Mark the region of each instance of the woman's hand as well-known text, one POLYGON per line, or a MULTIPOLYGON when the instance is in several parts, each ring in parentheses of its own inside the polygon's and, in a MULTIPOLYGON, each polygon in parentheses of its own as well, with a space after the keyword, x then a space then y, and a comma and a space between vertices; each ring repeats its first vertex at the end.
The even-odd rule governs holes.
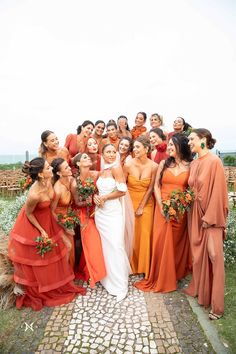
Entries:
POLYGON ((90 196, 86 198, 86 203, 88 204, 92 204, 92 196, 90 196))
POLYGON ((48 238, 48 235, 46 231, 42 229, 41 232, 41 236, 44 238, 48 238))
POLYGON ((105 202, 105 198, 104 196, 102 197, 98 195, 94 195, 94 201, 95 205, 102 208, 103 207, 105 202))
POLYGON ((143 208, 142 207, 138 207, 135 212, 135 215, 138 216, 142 216, 143 214, 143 208))
POLYGON ((210 225, 204 221, 203 220, 202 227, 204 228, 208 228, 212 226, 210 225))
POLYGON ((66 229, 66 231, 65 229, 66 233, 72 236, 76 235, 75 234, 74 230, 72 229, 66 229))

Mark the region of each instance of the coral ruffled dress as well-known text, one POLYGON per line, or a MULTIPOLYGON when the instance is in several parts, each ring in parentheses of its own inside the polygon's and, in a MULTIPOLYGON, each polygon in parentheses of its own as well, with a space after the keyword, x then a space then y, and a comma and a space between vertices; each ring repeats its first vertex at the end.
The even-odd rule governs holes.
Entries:
MULTIPOLYGON (((173 291, 177 289, 177 280, 184 278, 190 271, 192 262, 191 257, 189 240, 187 226, 187 219, 186 212, 179 223, 175 221, 166 221, 165 217, 160 213, 159 205, 156 205, 154 217, 152 248, 152 256, 149 276, 147 280, 143 280, 134 284, 139 289, 144 291, 167 292, 173 291)), ((163 174, 161 193, 162 199, 168 199, 168 196, 172 191, 177 189, 183 191, 187 188, 188 184, 189 171, 185 171, 176 176, 168 168, 163 174)))
POLYGON ((56 223, 50 209, 50 201, 45 201, 37 204, 34 211, 34 215, 40 224, 47 233, 53 243, 58 244, 52 250, 46 253, 43 257, 37 253, 35 238, 40 235, 37 228, 32 225, 26 216, 25 207, 21 209, 14 226, 10 233, 8 250, 8 254, 14 265, 14 278, 15 282, 24 285, 25 294, 16 298, 16 307, 20 308, 23 306, 30 307, 34 310, 39 310, 44 306, 56 306, 68 303, 73 300, 77 293, 84 295, 86 291, 85 289, 74 285, 72 281, 74 278, 74 274, 67 260, 67 249, 62 240, 63 229, 56 223))

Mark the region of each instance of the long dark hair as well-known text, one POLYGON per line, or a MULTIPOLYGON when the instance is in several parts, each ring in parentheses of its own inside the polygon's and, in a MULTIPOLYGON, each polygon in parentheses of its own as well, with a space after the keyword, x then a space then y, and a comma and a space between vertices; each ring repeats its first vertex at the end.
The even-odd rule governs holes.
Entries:
POLYGON ((65 160, 63 158, 58 158, 54 159, 51 163, 51 165, 53 169, 52 168, 54 183, 60 178, 60 177, 57 172, 61 171, 60 170, 61 163, 62 164, 65 160))
POLYGON ((162 129, 158 128, 152 128, 149 133, 153 132, 153 133, 157 134, 164 142, 166 139, 166 138, 165 134, 164 134, 162 129))
POLYGON ((45 164, 45 159, 41 157, 39 157, 32 159, 29 163, 27 160, 24 164, 22 168, 22 172, 30 176, 33 181, 39 180, 39 176, 37 175, 43 171, 45 164))
MULTIPOLYGON (((176 151, 181 161, 190 162, 193 160, 192 154, 190 148, 188 144, 188 139, 185 134, 181 133, 177 133, 173 135, 171 139, 176 149, 176 151)), ((165 170, 166 169, 172 166, 174 167, 176 165, 176 161, 175 158, 170 156, 165 160, 163 168, 160 175, 160 185, 162 184, 162 180, 163 174, 165 170)))
POLYGON ((120 139, 118 149, 119 149, 120 144, 123 140, 127 140, 129 143, 129 147, 127 153, 128 154, 132 152, 133 150, 133 140, 129 137, 123 136, 125 137, 123 137, 120 139))
POLYGON ((85 120, 82 124, 77 127, 77 134, 79 135, 81 133, 82 129, 82 127, 86 127, 88 125, 92 125, 94 128, 94 123, 93 122, 89 120, 85 120))

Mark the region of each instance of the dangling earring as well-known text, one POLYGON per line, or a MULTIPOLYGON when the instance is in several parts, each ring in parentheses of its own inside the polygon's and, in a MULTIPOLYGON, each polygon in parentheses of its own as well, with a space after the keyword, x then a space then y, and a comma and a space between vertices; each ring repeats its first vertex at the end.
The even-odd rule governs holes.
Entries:
POLYGON ((201 149, 204 149, 205 147, 205 143, 203 141, 200 146, 201 146, 201 149))

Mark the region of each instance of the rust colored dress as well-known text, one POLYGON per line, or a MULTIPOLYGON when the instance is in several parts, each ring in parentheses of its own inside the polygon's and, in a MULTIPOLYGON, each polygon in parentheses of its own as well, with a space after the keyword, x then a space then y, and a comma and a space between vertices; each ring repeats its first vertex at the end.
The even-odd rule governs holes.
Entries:
MULTIPOLYGON (((71 193, 68 189, 61 197, 58 202, 58 204, 55 210, 55 214, 63 214, 63 215, 67 214, 68 210, 71 205, 71 193)), ((74 236, 64 231, 64 234, 66 238, 67 238, 71 245, 71 249, 69 257, 69 262, 72 268, 73 269, 74 269, 75 261, 75 251, 74 240, 74 236)))
MULTIPOLYGON (((82 224, 81 229, 81 237, 84 257, 87 270, 90 281, 90 287, 95 289, 96 282, 102 280, 106 275, 106 270, 101 241, 100 236, 95 224, 94 220, 94 216, 87 216, 87 207, 81 207, 80 210, 80 219, 82 224)), ((94 207, 92 205, 88 214, 92 215, 94 211, 94 207)), ((86 275, 86 270, 83 270, 85 273, 86 275)), ((81 266, 82 261, 79 266, 81 266)))
POLYGON ((25 207, 22 208, 17 218, 14 226, 10 233, 8 251, 8 255, 14 266, 14 282, 24 285, 25 294, 21 296, 17 296, 16 303, 16 307, 20 308, 24 306, 30 307, 34 310, 40 310, 44 306, 57 306, 71 302, 78 293, 85 294, 85 289, 74 285, 72 281, 74 278, 74 274, 67 260, 67 249, 63 242, 62 237, 63 231, 54 218, 51 212, 50 205, 50 201, 47 201, 38 203, 33 213, 40 224, 50 237, 53 243, 57 243, 57 246, 53 247, 51 251, 47 252, 43 257, 37 253, 35 238, 40 235, 37 228, 31 224, 26 215, 25 207))
MULTIPOLYGON (((147 202, 144 208, 142 216, 135 216, 135 230, 133 251, 133 255, 131 261, 131 265, 133 273, 144 273, 146 279, 149 274, 150 265, 151 249, 151 240, 153 221, 154 203, 154 199, 152 195, 147 202)), ((151 182, 151 178, 147 178, 140 180, 133 176, 129 175, 127 184, 129 192, 133 205, 134 211, 137 209, 147 190, 151 182)))
MULTIPOLYGON (((185 213, 179 224, 177 221, 166 221, 165 217, 161 214, 158 203, 155 209, 152 245, 152 254, 150 272, 149 276, 147 280, 143 280, 134 284, 137 288, 143 291, 166 292, 177 290, 177 280, 184 278, 190 271, 191 267, 191 260, 190 247, 187 226, 187 217, 185 213)), ((187 188, 188 182, 189 172, 185 171, 176 176, 172 173, 170 169, 166 169, 163 174, 162 182, 161 195, 162 199, 168 199, 168 196, 172 191, 177 189, 183 191, 187 188)))
POLYGON ((190 241, 193 257, 193 274, 191 282, 188 288, 184 292, 192 296, 198 296, 198 303, 207 307, 211 305, 213 313, 220 315, 224 313, 224 266, 223 243, 224 235, 226 224, 226 219, 228 212, 228 198, 227 187, 223 167, 220 159, 216 156, 209 153, 195 160, 190 164, 190 170, 189 185, 194 190, 195 198, 192 209, 189 226, 190 234, 190 241), (215 259, 212 263, 208 252, 208 240, 210 236, 214 244, 215 259), (206 228, 202 227, 203 220, 212 227, 206 228))

